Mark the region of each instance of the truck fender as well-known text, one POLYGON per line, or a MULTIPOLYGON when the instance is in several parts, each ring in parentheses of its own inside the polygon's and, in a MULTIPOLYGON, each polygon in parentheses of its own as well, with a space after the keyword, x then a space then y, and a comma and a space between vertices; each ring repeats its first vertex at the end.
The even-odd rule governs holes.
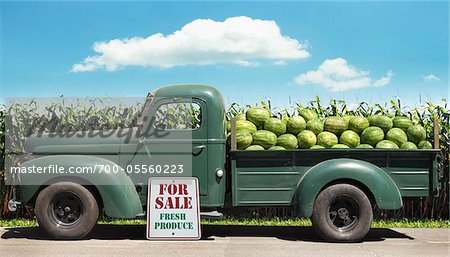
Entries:
POLYGON ((83 173, 69 172, 61 173, 35 173, 21 172, 19 185, 22 187, 22 197, 25 203, 31 200, 42 185, 49 185, 57 182, 66 181, 73 181, 85 185, 92 185, 97 189, 100 195, 106 214, 111 217, 120 218, 135 218, 138 214, 142 214, 143 211, 139 196, 131 179, 122 168, 112 161, 102 158, 92 156, 74 155, 54 155, 50 156, 39 157, 25 162, 20 166, 21 168, 38 167, 48 167, 52 165, 58 169, 63 169, 68 172, 70 167, 91 167, 94 172, 83 173), (110 166, 110 172, 106 171, 105 166, 110 166), (114 171, 112 167, 117 167, 114 171))
POLYGON ((309 217, 312 215, 314 202, 319 192, 325 188, 325 186, 335 181, 352 181, 364 186, 369 190, 380 209, 399 209, 403 206, 401 195, 399 190, 392 178, 384 171, 371 163, 359 160, 343 158, 324 161, 310 168, 299 181, 294 198, 294 202, 300 211, 300 215, 304 217, 309 217))

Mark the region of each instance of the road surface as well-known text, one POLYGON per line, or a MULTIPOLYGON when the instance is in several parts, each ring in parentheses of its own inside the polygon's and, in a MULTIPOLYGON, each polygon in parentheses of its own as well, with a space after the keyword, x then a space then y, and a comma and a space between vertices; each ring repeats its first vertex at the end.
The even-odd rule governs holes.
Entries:
POLYGON ((171 256, 219 257, 226 256, 262 257, 287 256, 306 256, 310 257, 319 256, 343 256, 347 257, 380 256, 403 256, 407 257, 416 256, 450 256, 450 229, 372 229, 366 238, 362 243, 347 244, 327 243, 320 240, 316 237, 310 227, 256 227, 234 226, 202 226, 203 239, 199 241, 187 242, 153 242, 145 240, 145 226, 128 226, 98 225, 88 239, 75 241, 61 241, 49 240, 36 228, 0 228, 0 253, 4 256, 88 256, 156 256, 160 257, 171 256))

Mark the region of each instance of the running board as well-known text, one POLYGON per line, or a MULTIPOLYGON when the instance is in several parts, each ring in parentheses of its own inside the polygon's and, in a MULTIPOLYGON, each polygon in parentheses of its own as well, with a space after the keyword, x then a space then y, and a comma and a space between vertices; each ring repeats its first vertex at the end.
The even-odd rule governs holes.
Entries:
POLYGON ((222 220, 224 218, 223 214, 218 212, 219 211, 212 211, 208 212, 200 212, 200 217, 201 219, 210 220, 222 220))
POLYGON ((143 212, 136 215, 136 219, 146 219, 147 218, 146 211, 143 212))

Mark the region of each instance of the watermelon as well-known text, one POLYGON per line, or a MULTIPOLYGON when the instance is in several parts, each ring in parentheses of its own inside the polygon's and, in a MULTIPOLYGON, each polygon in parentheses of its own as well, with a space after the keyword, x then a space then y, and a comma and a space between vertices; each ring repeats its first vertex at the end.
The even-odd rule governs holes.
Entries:
POLYGON ((407 135, 406 134, 402 129, 398 128, 393 128, 389 130, 386 135, 386 139, 391 141, 397 144, 397 146, 401 146, 404 143, 408 141, 407 135))
POLYGON ((355 148, 364 149, 371 149, 374 147, 369 144, 360 144, 360 145, 355 148))
POLYGON ((373 126, 366 128, 361 134, 361 142, 365 144, 369 144, 372 146, 374 146, 379 142, 384 139, 384 133, 382 129, 378 127, 373 126))
POLYGON ((397 144, 389 140, 383 140, 381 141, 376 144, 376 148, 383 149, 397 149, 399 148, 397 144))
POLYGON ((297 135, 298 144, 299 148, 304 149, 308 149, 315 145, 317 141, 316 135, 311 131, 307 130, 304 130, 297 135))
POLYGON ((398 116, 394 117, 392 121, 393 121, 393 127, 402 129, 403 130, 406 132, 408 128, 412 126, 413 124, 412 122, 409 118, 401 116, 398 116))
POLYGON ((420 142, 419 141, 418 148, 421 149, 433 149, 433 147, 431 143, 425 140, 424 140, 420 142))
POLYGON ((348 126, 349 121, 353 118, 355 117, 352 115, 344 115, 343 117, 345 121, 347 124, 348 126))
POLYGON ((231 130, 231 121, 226 121, 226 128, 227 132, 230 132, 231 130))
POLYGON ((334 145, 330 148, 335 149, 339 149, 350 148, 350 147, 344 144, 338 144, 334 145))
POLYGON ((236 121, 236 131, 246 130, 247 131, 251 133, 257 132, 256 131, 257 129, 255 125, 251 122, 246 120, 240 120, 236 121))
POLYGON ((252 144, 253 139, 251 133, 245 130, 240 130, 242 131, 237 131, 236 134, 237 149, 242 150, 246 149, 246 148, 252 144))
POLYGON ((425 140, 426 136, 426 132, 425 128, 420 125, 412 125, 414 126, 410 126, 407 131, 408 140, 417 144, 422 141, 425 140))
POLYGON ((345 130, 341 135, 339 139, 339 143, 346 145, 352 148, 353 148, 357 147, 360 143, 360 136, 355 132, 351 130, 345 130))
POLYGON ((264 129, 272 132, 278 136, 282 135, 282 134, 286 133, 286 124, 281 121, 280 119, 276 118, 270 118, 266 120, 264 124, 264 129))
POLYGON ((311 149, 325 149, 325 147, 320 145, 315 145, 310 148, 311 149))
POLYGON ((293 149, 297 148, 297 146, 298 142, 296 137, 294 135, 290 134, 283 134, 277 138, 277 145, 283 147, 287 149, 293 149))
POLYGON ((244 150, 265 150, 262 146, 258 145, 251 145, 244 150))
POLYGON ((305 120, 307 123, 310 120, 318 119, 318 116, 316 112, 311 109, 307 108, 305 108, 299 111, 300 116, 302 116, 305 120))
POLYGON ((358 116, 351 119, 348 124, 348 129, 349 129, 359 134, 365 129, 370 126, 370 124, 367 118, 359 116, 358 116))
POLYGON ((259 107, 251 107, 253 108, 249 108, 246 113, 246 118, 249 122, 250 121, 255 124, 258 128, 262 128, 264 124, 265 121, 270 118, 270 113, 267 109, 259 107))
POLYGON ((370 125, 371 126, 375 126, 381 128, 383 131, 385 133, 393 127, 393 121, 388 117, 384 115, 373 115, 368 118, 370 125))
POLYGON ((236 122, 238 120, 246 120, 246 114, 244 113, 239 113, 241 114, 237 114, 235 117, 236 122))
POLYGON ((325 131, 320 133, 317 136, 317 144, 327 148, 329 148, 336 144, 338 144, 338 139, 336 135, 330 132, 325 131))
POLYGON ((255 145, 259 145, 267 149, 275 145, 277 141, 277 137, 273 132, 265 130, 259 130, 255 132, 254 132, 252 136, 253 136, 253 140, 252 144, 255 145))
POLYGON ((305 119, 301 116, 297 116, 297 115, 289 118, 286 125, 287 127, 287 132, 292 134, 296 135, 306 128, 306 123, 305 119))
POLYGON ((418 149, 416 145, 414 143, 410 142, 407 142, 403 143, 400 147, 401 149, 405 149, 409 150, 418 149))
POLYGON ((317 135, 322 132, 323 132, 324 128, 324 126, 323 121, 322 121, 318 119, 313 119, 315 120, 311 120, 306 123, 306 129, 311 131, 317 135))
POLYGON ((281 146, 273 146, 268 149, 269 150, 285 150, 287 149, 281 146))
POLYGON ((337 135, 338 135, 345 131, 348 127, 346 122, 344 118, 335 116, 331 116, 327 118, 326 118, 324 122, 324 130, 331 132, 337 135))
POLYGON ((285 124, 287 125, 287 123, 289 119, 289 117, 285 117, 287 116, 283 117, 282 117, 281 121, 285 124))

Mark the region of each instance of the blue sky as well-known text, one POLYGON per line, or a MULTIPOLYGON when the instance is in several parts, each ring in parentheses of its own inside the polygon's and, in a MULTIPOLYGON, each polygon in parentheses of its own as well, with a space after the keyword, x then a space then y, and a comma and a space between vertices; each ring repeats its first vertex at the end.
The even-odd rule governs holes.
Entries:
MULTIPOLYGON (((449 2, 285 2, 281 3, 267 2, 87 2, 1 2, 1 103, 5 97, 28 96, 88 96, 139 97, 159 86, 178 83, 204 83, 213 85, 221 90, 228 102, 249 103, 268 97, 277 106, 289 105, 289 101, 306 103, 318 95, 326 101, 331 98, 345 99, 350 102, 365 101, 376 103, 384 102, 391 98, 399 97, 409 105, 417 104, 419 99, 437 101, 448 96, 449 44, 449 2), (136 37, 145 38, 157 33, 167 36, 198 19, 212 19, 218 27, 228 26, 227 18, 246 17, 237 21, 256 25, 258 20, 264 21, 257 27, 264 32, 264 27, 273 25, 281 30, 281 35, 271 35, 270 31, 264 35, 248 34, 243 40, 261 37, 261 41, 253 42, 247 47, 259 48, 252 55, 247 54, 244 47, 230 60, 229 54, 221 52, 219 46, 207 53, 197 49, 189 53, 192 45, 177 46, 158 59, 158 52, 150 54, 147 64, 136 64, 139 54, 129 57, 128 48, 115 48, 106 42, 111 40, 136 37), (105 49, 112 50, 114 55, 125 56, 112 71, 98 64, 108 60, 109 56, 97 58, 94 70, 74 72, 74 65, 78 64, 86 66, 85 57, 103 55, 93 50, 94 43, 103 41, 105 49), (263 47, 272 43, 286 43, 286 47, 263 47), (297 46, 289 45, 289 39, 294 40, 297 46), (173 58, 183 60, 166 63, 173 58), (302 56, 301 51, 308 53, 308 57, 302 56), (286 49, 287 57, 281 54, 286 49), (345 88, 352 84, 355 88, 345 88)), ((142 49, 150 49, 141 55, 144 59, 156 41, 150 41, 142 49)), ((217 45, 222 45, 221 35, 215 35, 217 45)), ((195 45, 195 38, 186 41, 195 45)), ((197 22, 201 27, 205 22, 197 22)))

